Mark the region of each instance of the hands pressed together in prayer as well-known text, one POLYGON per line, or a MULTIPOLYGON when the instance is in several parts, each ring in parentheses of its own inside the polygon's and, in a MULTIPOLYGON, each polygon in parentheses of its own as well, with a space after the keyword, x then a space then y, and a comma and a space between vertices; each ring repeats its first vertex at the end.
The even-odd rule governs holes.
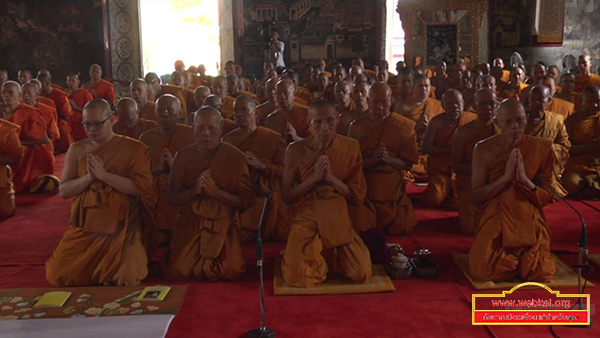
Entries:
POLYGON ((197 195, 201 194, 206 197, 215 197, 219 189, 216 185, 210 174, 210 170, 205 170, 198 178, 194 187, 194 193, 197 195))
POLYGON ((385 144, 381 143, 374 153, 374 157, 380 161, 385 163, 387 164, 391 164, 392 159, 396 157, 395 156, 391 154, 387 148, 386 148, 385 144))
POLYGON ((87 156, 87 174, 92 180, 97 179, 103 181, 105 176, 107 172, 104 167, 104 164, 101 158, 95 155, 89 154, 87 156))
POLYGON ((266 168, 266 164, 259 160, 258 157, 250 152, 246 152, 247 158, 247 164, 253 168, 259 171, 264 171, 266 168))
POLYGON ((297 141, 300 140, 295 129, 291 123, 287 122, 285 132, 286 135, 290 135, 289 136, 293 141, 297 141))
POLYGON ((507 183, 513 180, 516 180, 516 182, 532 190, 536 188, 535 184, 527 177, 525 170, 524 162, 522 154, 518 148, 512 150, 506 165, 506 169, 504 175, 504 179, 507 183))
POLYGON ((312 177, 313 181, 315 184, 319 182, 324 181, 328 183, 332 183, 334 178, 334 177, 331 171, 331 165, 327 156, 322 154, 317 160, 314 165, 314 169, 312 177))
POLYGON ((156 176, 162 173, 170 173, 171 169, 172 169, 173 161, 174 157, 173 156, 168 149, 164 148, 159 162, 157 166, 152 168, 152 172, 154 176, 156 176))

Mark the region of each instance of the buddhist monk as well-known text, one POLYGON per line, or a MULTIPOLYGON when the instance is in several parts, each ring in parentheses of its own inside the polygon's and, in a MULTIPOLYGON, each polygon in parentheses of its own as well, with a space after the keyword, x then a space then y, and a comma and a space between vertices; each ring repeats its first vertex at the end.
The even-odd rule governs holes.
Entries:
MULTIPOLYGON (((41 91, 42 87, 41 82, 38 80, 34 78, 29 81, 29 83, 31 83, 35 85, 38 89, 38 102, 42 103, 53 108, 55 111, 56 109, 56 105, 53 100, 42 95, 41 91)), ((58 124, 58 114, 56 114, 57 126, 58 124)))
POLYGON ((392 101, 392 108, 394 108, 402 102, 407 99, 412 89, 414 81, 414 71, 410 68, 406 67, 402 68, 396 77, 395 86, 393 92, 392 101))
POLYGON ((527 84, 524 83, 525 74, 524 70, 520 67, 516 67, 511 70, 510 79, 506 85, 499 89, 499 96, 502 98, 513 98, 520 99, 521 91, 527 87, 527 84))
POLYGON ((596 86, 591 86, 586 88, 582 94, 583 102, 583 109, 577 112, 566 119, 565 124, 572 146, 570 150, 570 156, 568 160, 562 177, 562 181, 564 186, 570 195, 579 196, 586 198, 596 199, 600 197, 600 187, 599 168, 598 164, 600 161, 600 87, 596 86))
MULTIPOLYGON (((148 86, 148 101, 151 102, 155 102, 155 101, 162 89, 162 80, 156 73, 150 72, 145 75, 144 79, 146 82, 148 86)), ((139 102, 138 105, 139 107, 139 102)))
POLYGON ((70 228, 63 234, 46 265, 46 279, 54 286, 113 285, 122 286, 136 286, 147 276, 147 255, 142 240, 143 230, 151 226, 152 216, 156 198, 150 167, 150 150, 137 140, 114 134, 112 130, 112 118, 110 105, 104 99, 94 99, 85 106, 83 112, 83 123, 88 135, 88 139, 74 143, 67 153, 60 188, 60 196, 65 199, 73 198, 71 208, 70 228))
MULTIPOLYGON (((41 74, 43 74, 47 75, 50 79, 51 81, 52 77, 52 76, 49 70, 43 68, 39 70, 37 74, 38 78, 41 74)), ((63 94, 67 94, 65 90, 61 86, 54 83, 51 83, 52 88, 63 94)))
POLYGON ((557 83, 558 83, 560 79, 560 71, 557 65, 550 65, 547 70, 547 76, 549 76, 553 78, 556 84, 557 83))
POLYGON ((488 88, 482 88, 475 93, 474 102, 475 111, 477 115, 477 119, 462 126, 457 129, 452 142, 451 164, 452 170, 456 175, 456 179, 457 195, 459 200, 458 207, 458 211, 460 226, 460 230, 464 233, 471 234, 475 232, 476 228, 475 218, 476 214, 476 205, 472 202, 471 192, 472 154, 476 143, 482 140, 497 134, 499 131, 493 121, 494 120, 497 103, 496 92, 488 88))
POLYGON ((553 161, 552 141, 523 134, 527 124, 525 109, 517 99, 507 99, 500 104, 495 122, 501 130, 500 134, 479 142, 474 149, 472 171, 472 198, 478 205, 478 230, 469 254, 470 272, 479 279, 496 282, 510 280, 516 277, 529 281, 545 282, 552 278, 556 269, 555 262, 550 253, 550 235, 542 208, 551 200, 552 195, 543 184, 539 186, 532 181, 540 180, 550 183, 552 179, 553 161))
POLYGON ((455 132, 458 128, 476 119, 477 115, 469 112, 463 111, 464 105, 463 97, 459 91, 450 88, 442 97, 442 104, 444 109, 444 113, 434 117, 429 124, 424 139, 422 149, 422 153, 429 155, 427 168, 429 179, 427 188, 424 193, 424 200, 425 204, 431 207, 440 207, 445 201, 449 201, 448 206, 453 207, 457 206, 457 193, 455 188, 453 188, 453 181, 451 167, 452 143, 455 132))
POLYGON ((48 145, 51 152, 54 152, 54 148, 52 142, 60 138, 60 134, 57 123, 57 114, 55 108, 42 103, 38 102, 38 88, 35 84, 31 83, 27 83, 21 87, 22 93, 23 102, 26 104, 36 108, 42 115, 46 124, 46 133, 49 139, 48 145))
POLYGON ((552 174, 553 179, 551 184, 556 193, 562 197, 566 196, 567 192, 561 184, 561 177, 567 160, 569 156, 569 151, 571 147, 571 143, 563 122, 564 118, 560 115, 548 110, 551 104, 552 98, 551 93, 549 88, 540 84, 539 86, 533 86, 531 90, 531 95, 529 99, 529 106, 527 112, 528 122, 524 133, 531 136, 540 137, 552 141, 552 148, 555 158, 552 174))
POLYGON ((408 98, 396 106, 395 112, 412 120, 415 124, 415 130, 420 144, 424 136, 427 125, 432 118, 438 114, 442 113, 443 109, 440 101, 429 97, 431 86, 429 79, 423 75, 418 75, 414 77, 414 83, 410 94, 408 98))
POLYGON ((43 73, 38 76, 38 79, 42 85, 41 90, 42 95, 53 100, 56 106, 57 114, 57 123, 60 134, 60 138, 54 142, 54 148, 56 152, 66 152, 71 143, 73 143, 73 138, 71 134, 70 118, 74 114, 68 98, 64 93, 57 90, 52 87, 50 76, 43 73))
POLYGON ((240 214, 240 221, 241 229, 240 236, 243 242, 255 240, 263 206, 265 195, 270 194, 268 204, 265 210, 264 221, 262 229, 262 239, 271 240, 277 239, 286 241, 289 231, 289 226, 285 220, 287 209, 281 200, 280 183, 283 167, 286 144, 279 133, 256 125, 256 103, 252 98, 242 95, 234 102, 234 120, 239 127, 223 137, 223 141, 235 146, 247 155, 248 168, 253 191, 257 202, 251 207, 240 214))
POLYGON ((147 120, 139 117, 137 103, 131 98, 124 97, 117 102, 116 113, 118 120, 113 126, 113 132, 118 135, 126 136, 137 140, 145 132, 158 126, 153 120, 147 120))
POLYGON ((579 56, 577 68, 578 68, 578 73, 575 79, 575 83, 574 92, 578 93, 582 93, 585 88, 589 86, 600 86, 600 76, 591 73, 591 68, 592 64, 590 55, 586 53, 579 56))
POLYGON ((33 77, 31 71, 27 69, 22 69, 17 72, 18 77, 18 82, 22 85, 23 85, 29 82, 33 77))
POLYGON ((531 69, 531 76, 528 83, 531 86, 537 85, 541 85, 543 79, 546 75, 546 67, 542 64, 539 63, 534 65, 531 69))
MULTIPOLYGON (((217 110, 221 115, 222 109, 222 102, 219 96, 214 94, 210 94, 212 95, 207 96, 204 102, 203 106, 208 106, 213 108, 217 110)), ((222 116, 223 132, 224 135, 232 131, 233 130, 238 128, 237 124, 230 118, 226 118, 222 116)))
POLYGON ((21 144, 19 139, 20 133, 20 126, 17 125, 0 118, 0 205, 0 217, 8 217, 15 214, 16 210, 12 177, 12 171, 11 166, 17 166, 22 157, 25 149, 21 144))
POLYGON ((339 116, 349 112, 355 108, 354 102, 351 97, 352 87, 352 82, 343 80, 340 80, 335 84, 334 89, 334 93, 335 99, 334 103, 339 116))
POLYGON ((405 183, 403 179, 404 171, 409 170, 418 159, 418 153, 416 141, 415 123, 405 117, 389 111, 391 103, 391 91, 387 84, 375 83, 370 87, 368 102, 370 112, 364 116, 351 123, 348 132, 349 137, 359 140, 363 159, 363 166, 368 188, 367 196, 369 201, 373 203, 376 211, 376 223, 379 228, 385 229, 388 234, 397 235, 409 233, 417 224, 417 220, 412 203, 405 190, 405 183))
POLYGON ((493 62, 493 66, 491 70, 490 71, 490 75, 494 69, 495 68, 499 69, 501 71, 500 76, 497 80, 498 83, 503 82, 507 83, 510 79, 510 71, 504 69, 505 65, 504 61, 500 58, 496 58, 493 62))
POLYGON ((280 80, 276 85, 276 99, 279 106, 274 112, 267 116, 265 123, 265 127, 280 133, 287 142, 297 141, 312 135, 312 131, 310 127, 308 116, 308 108, 294 102, 294 85, 292 81, 288 79, 280 80))
POLYGON ((69 122, 71 129, 71 134, 74 141, 79 141, 88 137, 82 125, 82 111, 85 104, 93 99, 92 94, 86 89, 80 88, 80 80, 77 74, 69 74, 67 77, 67 86, 68 84, 67 92, 68 98, 74 114, 70 116, 69 122))
POLYGON ((278 80, 274 78, 266 80, 265 87, 265 94, 267 101, 257 106, 256 111, 256 120, 258 125, 264 126, 267 116, 272 113, 276 109, 277 105, 276 96, 276 85, 278 80))
POLYGON ((20 132, 19 137, 21 145, 25 147, 23 157, 19 163, 13 167, 13 177, 14 189, 17 193, 24 192, 49 192, 56 191, 59 183, 58 178, 53 175, 55 160, 47 133, 47 125, 42 114, 38 109, 20 102, 22 96, 22 92, 18 83, 13 81, 6 81, 2 86, 0 91, 3 104, 1 112, 2 114, 1 118, 20 126, 20 132))
POLYGON ((220 98, 222 102, 222 108, 220 111, 223 118, 231 119, 233 114, 233 103, 236 99, 227 95, 227 82, 226 77, 218 76, 214 78, 211 88, 212 93, 220 98))
POLYGON ((362 161, 359 143, 346 137, 335 134, 338 118, 335 107, 328 101, 318 101, 311 104, 308 115, 315 134, 301 141, 291 144, 286 151, 285 164, 282 180, 282 198, 291 206, 288 214, 291 228, 284 254, 282 265, 282 274, 290 286, 308 288, 325 281, 329 272, 341 274, 352 282, 363 283, 373 274, 369 251, 353 228, 349 213, 349 205, 362 203, 366 194, 366 184, 362 169, 362 161))
POLYGON ((90 81, 86 83, 83 87, 91 92, 94 98, 101 98, 107 101, 112 106, 115 102, 115 96, 114 87, 112 83, 103 79, 102 78, 102 69, 99 64, 94 64, 90 66, 89 73, 90 81))
POLYGON ((432 77, 430 81, 432 86, 436 86, 437 99, 441 99, 442 95, 444 94, 445 90, 449 88, 449 76, 446 71, 447 67, 446 62, 439 60, 436 65, 435 70, 436 71, 435 76, 432 77))
POLYGON ((368 100, 368 96, 370 85, 366 82, 361 82, 353 85, 352 90, 351 97, 355 107, 351 110, 340 114, 338 126, 336 132, 341 135, 347 135, 348 129, 351 123, 355 120, 363 116, 369 112, 368 100))
MULTIPOLYGON (((201 108, 204 104, 206 98, 211 95, 209 87, 203 86, 198 86, 194 91, 194 105, 201 108)), ((197 110, 195 111, 189 112, 185 119, 185 124, 192 126, 194 125, 194 116, 197 110)), ((217 108, 220 112, 221 107, 217 108)), ((220 98, 218 100, 214 100, 220 102, 220 98)))
MULTIPOLYGON (((182 113, 181 118, 182 120, 188 115, 186 90, 184 85, 184 81, 183 74, 176 71, 171 74, 170 83, 168 84, 161 85, 157 88, 154 81, 153 87, 156 93, 155 96, 156 100, 162 96, 167 94, 175 96, 180 102, 182 109, 182 113)), ((148 83, 148 79, 153 80, 153 73, 149 73, 146 80, 148 83)))
POLYGON ((210 107, 202 107, 195 115, 194 131, 197 142, 179 151, 175 157, 169 180, 169 204, 182 209, 175 222, 170 249, 163 266, 163 272, 166 278, 179 280, 192 279, 207 279, 212 281, 236 279, 245 269, 245 260, 242 251, 239 233, 239 213, 249 208, 255 201, 248 172, 246 155, 235 147, 225 142, 220 142, 222 134, 222 118, 218 111, 210 107))
POLYGON ((153 121, 158 121, 155 110, 155 102, 149 100, 150 94, 150 89, 147 82, 143 79, 140 78, 133 80, 130 84, 129 90, 131 98, 136 102, 138 110, 138 114, 140 118, 153 121))
MULTIPOLYGON (((568 73, 560 75, 560 85, 561 89, 560 93, 556 93, 554 97, 576 104, 577 102, 576 98, 579 99, 579 108, 581 105, 581 95, 573 92, 574 88, 575 80, 575 75, 568 73)), ((574 107, 574 111, 578 111, 577 107, 574 107)))
POLYGON ((178 123, 181 115, 181 105, 178 99, 171 95, 167 94, 160 97, 156 102, 156 112, 158 119, 158 127, 147 131, 140 136, 139 140, 151 149, 151 158, 152 172, 158 194, 157 213, 156 223, 151 235, 150 252, 159 247, 170 243, 174 220, 180 208, 170 207, 167 198, 169 176, 173 166, 173 159, 178 151, 194 143, 195 139, 192 127, 178 123))

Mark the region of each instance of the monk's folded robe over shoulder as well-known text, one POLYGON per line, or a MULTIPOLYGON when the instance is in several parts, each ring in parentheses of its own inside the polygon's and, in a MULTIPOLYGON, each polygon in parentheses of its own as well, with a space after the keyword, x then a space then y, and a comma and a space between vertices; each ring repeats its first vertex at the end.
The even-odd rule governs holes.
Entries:
POLYGON ((96 155, 102 159, 106 171, 132 180, 140 193, 140 197, 124 194, 96 178, 83 192, 72 199, 71 206, 70 228, 63 234, 46 265, 46 277, 53 286, 111 285, 130 286, 139 284, 147 275, 147 254, 142 240, 146 230, 154 219, 154 210, 156 198, 150 166, 150 150, 140 142, 123 136, 115 135, 110 140, 88 153, 81 156, 78 161, 77 173, 79 178, 87 174, 87 155, 96 155))
MULTIPOLYGON (((185 204, 176 219, 170 249, 163 266, 163 273, 166 278, 175 280, 206 279, 213 281, 235 279, 245 271, 245 261, 241 246, 239 234, 239 217, 238 210, 234 207, 214 198, 207 198, 201 195, 197 195, 185 204)), ((246 156, 232 145, 221 142, 213 153, 208 166, 202 166, 199 161, 191 161, 186 163, 183 175, 183 183, 185 188, 192 189, 201 174, 208 170, 207 174, 213 179, 216 186, 232 194, 238 195, 243 201, 244 205, 239 211, 245 210, 254 203, 255 198, 251 188, 246 156)), ((187 154, 191 156, 196 152, 193 145, 181 150, 178 155, 187 154)))
POLYGON ((299 171, 300 181, 304 181, 313 174, 316 161, 323 154, 328 157, 332 174, 347 185, 351 192, 352 197, 349 201, 332 186, 323 182, 319 184, 289 207, 288 218, 291 228, 282 263, 282 273, 287 283, 297 287, 311 287, 326 280, 329 270, 340 273, 352 281, 364 282, 373 274, 369 251, 353 228, 348 209, 349 204, 359 205, 363 203, 366 193, 366 184, 362 170, 362 159, 357 141, 335 134, 329 147, 311 161, 302 166, 299 171))
POLYGON ((223 141, 235 146, 244 153, 249 152, 253 154, 266 165, 265 171, 261 172, 249 166, 250 182, 256 198, 256 202, 246 210, 240 213, 241 237, 243 241, 255 240, 264 204, 265 195, 269 194, 269 200, 266 207, 262 232, 262 239, 267 240, 275 239, 286 240, 289 232, 289 225, 286 219, 287 207, 281 199, 280 184, 283 166, 286 144, 281 135, 269 129, 260 126, 242 140, 235 132, 224 136, 223 141))
MULTIPOLYGON (((406 191, 403 177, 405 172, 382 162, 370 168, 366 169, 364 174, 366 179, 368 190, 367 199, 374 204, 376 212, 377 226, 386 230, 388 234, 397 235, 409 233, 417 224, 417 218, 411 201, 406 191)), ((416 134, 414 130, 415 123, 395 113, 391 113, 384 122, 374 127, 359 140, 363 158, 370 157, 382 143, 395 156, 415 163, 418 159, 418 151, 416 145, 416 134)))
MULTIPOLYGON (((537 186, 533 191, 515 181, 507 185, 499 194, 478 206, 478 230, 469 254, 470 272, 482 280, 503 281, 518 277, 525 280, 542 282, 550 280, 555 272, 555 262, 550 252, 550 234, 542 208, 550 202, 552 195, 544 186, 537 186)), ((552 154, 552 141, 523 135, 518 147, 524 160, 525 173, 532 182, 538 177, 548 183, 552 182, 552 174, 554 158, 552 154)), ((512 149, 488 164, 488 181, 493 182, 505 173, 507 163, 512 149)))
MULTIPOLYGON (((16 163, 18 163, 22 157, 25 149, 21 144, 19 139, 20 127, 15 124, 0 118, 0 156, 9 158, 16 163)), ((9 165, 0 163, 0 217, 5 217, 14 215, 16 211, 13 185, 12 180, 12 171, 9 165)))

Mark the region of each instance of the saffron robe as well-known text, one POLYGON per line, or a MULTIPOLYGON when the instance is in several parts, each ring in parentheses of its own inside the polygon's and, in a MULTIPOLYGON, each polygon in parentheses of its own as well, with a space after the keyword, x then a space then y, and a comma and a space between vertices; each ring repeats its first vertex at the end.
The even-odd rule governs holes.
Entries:
POLYGON ((147 120, 142 118, 138 118, 137 124, 135 125, 133 129, 129 129, 125 124, 119 121, 113 125, 113 132, 116 134, 126 136, 137 140, 143 133, 149 130, 153 129, 157 127, 157 123, 152 120, 147 120))
MULTIPOLYGON (((231 145, 221 141, 212 155, 208 167, 201 166, 198 162, 193 162, 186 166, 183 175, 184 188, 191 189, 201 174, 208 169, 207 174, 212 177, 217 187, 240 197, 243 201, 243 207, 238 210, 234 207, 214 198, 208 198, 201 195, 195 196, 184 205, 176 220, 170 248, 163 266, 163 274, 167 279, 184 280, 204 278, 214 281, 235 279, 245 271, 245 260, 242 250, 239 235, 239 211, 243 211, 252 205, 255 200, 250 183, 246 155, 231 145)), ((194 145, 179 151, 195 153, 194 145)))
MULTIPOLYGON (((600 114, 587 116, 582 111, 574 114, 565 121, 565 126, 572 145, 580 145, 588 143, 592 140, 600 138, 600 114)), ((592 174, 600 175, 600 158, 594 154, 586 154, 582 155, 569 157, 565 166, 565 172, 577 172, 585 175, 592 174)))
POLYGON ((73 111, 67 96, 63 93, 56 90, 52 90, 47 96, 49 98, 53 100, 56 106, 58 117, 57 122, 60 134, 60 138, 54 142, 54 147, 57 152, 66 152, 71 144, 73 143, 73 138, 71 135, 71 126, 69 122, 70 119, 73 114, 73 111))
POLYGON ((282 108, 278 108, 268 116, 265 122, 265 127, 273 130, 281 134, 288 143, 292 141, 285 133, 288 121, 294 128, 298 136, 304 138, 311 136, 313 132, 309 122, 308 113, 308 107, 297 104, 295 104, 293 110, 288 114, 287 118, 283 118, 285 113, 282 108))
POLYGON ((158 122, 158 118, 156 114, 155 107, 155 102, 149 101, 148 101, 146 105, 143 107, 138 107, 138 112, 139 118, 140 118, 153 121, 158 122))
POLYGON ((51 142, 60 138, 60 132, 58 128, 57 121, 57 116, 56 109, 52 107, 39 102, 35 106, 42 115, 46 123, 46 132, 51 142))
POLYGON ((186 117, 188 113, 187 105, 186 100, 185 94, 181 87, 167 84, 161 86, 161 91, 155 95, 157 100, 161 95, 169 94, 175 96, 180 102, 182 111, 181 113, 180 120, 186 117))
MULTIPOLYGON (((451 154, 439 156, 429 155, 427 165, 429 179, 429 183, 424 193, 424 200, 427 205, 433 207, 439 207, 451 193, 454 198, 457 198, 456 191, 454 184, 454 180, 451 169, 451 154)), ((438 147, 445 148, 451 146, 455 132, 458 128, 476 119, 477 115, 470 112, 463 111, 460 117, 455 121, 438 130, 433 140, 433 144, 438 147)), ((446 115, 440 114, 432 119, 443 119, 446 115)))
MULTIPOLYGON (((392 235, 408 234, 417 224, 417 220, 412 203, 405 190, 404 170, 400 170, 382 162, 364 170, 368 189, 367 198, 375 206, 377 227, 382 228, 392 235)), ((382 142, 390 152, 395 156, 415 163, 418 159, 418 153, 416 141, 416 134, 414 130, 415 123, 409 119, 392 112, 387 119, 367 132, 359 141, 363 158, 371 157, 382 142)))
MULTIPOLYGON (((6 156, 17 162, 21 160, 25 149, 21 144, 19 138, 20 130, 20 126, 3 119, 0 119, 0 153, 2 156, 6 156)), ((0 217, 5 217, 14 215, 16 210, 13 185, 12 180, 12 169, 7 165, 0 165, 0 217)))
POLYGON ((266 165, 266 169, 261 172, 248 165, 253 192, 256 197, 256 203, 245 211, 240 213, 241 239, 245 242, 255 240, 266 194, 269 194, 269 200, 266 207, 262 232, 262 239, 267 240, 277 239, 285 241, 290 230, 285 218, 288 209, 281 199, 280 182, 283 170, 286 144, 281 135, 269 129, 260 126, 243 139, 235 133, 230 133, 223 137, 223 141, 233 145, 243 152, 250 152, 266 165))
MULTIPOLYGON (((147 254, 141 236, 151 225, 156 198, 150 166, 150 150, 139 141, 116 134, 112 139, 88 153, 100 157, 104 163, 105 169, 109 172, 132 180, 139 191, 141 196, 128 195, 96 179, 81 193, 73 198, 71 206, 70 228, 63 234, 46 265, 46 279, 54 286, 113 285, 126 286, 136 286, 147 276, 147 254)), ((87 154, 83 154, 78 160, 77 177, 87 175, 87 154)))
POLYGON ((578 93, 583 93, 586 87, 591 86, 600 86, 600 76, 599 76, 595 74, 589 74, 591 75, 587 77, 583 77, 583 75, 577 75, 575 78, 575 86, 573 92, 578 93))
POLYGON ((568 101, 561 99, 557 98, 553 98, 552 103, 548 110, 563 117, 563 121, 565 119, 574 113, 574 104, 568 101))
POLYGON ((552 148, 555 159, 554 164, 551 184, 556 193, 562 197, 565 197, 568 193, 562 185, 561 182, 561 176, 567 160, 569 156, 569 151, 571 147, 571 143, 563 122, 563 117, 546 110, 543 121, 532 127, 528 127, 525 131, 525 134, 536 137, 540 137, 552 141, 552 148))
MULTIPOLYGON (((458 200, 458 212, 460 229, 463 233, 472 234, 477 230, 475 220, 477 207, 472 200, 471 193, 471 175, 467 175, 456 173, 456 183, 458 200)), ((476 144, 480 141, 500 133, 499 128, 493 123, 483 129, 479 128, 479 124, 473 121, 458 128, 454 138, 456 138, 458 134, 465 135, 465 139, 462 162, 467 163, 472 163, 473 152, 476 144)))
POLYGON ((222 98, 222 104, 221 115, 223 118, 232 119, 233 113, 233 107, 235 100, 236 99, 230 96, 226 96, 223 100, 222 98))
MULTIPOLYGON (((82 123, 83 119, 82 114, 82 110, 73 109, 73 115, 70 116, 69 122, 71 129, 71 134, 74 141, 79 141, 87 138, 87 135, 83 127, 82 123)), ((77 106, 83 108, 89 101, 93 100, 93 96, 88 90, 84 89, 78 89, 68 96, 68 99, 73 100, 77 106)))
POLYGON ((95 97, 105 99, 112 107, 115 103, 115 96, 114 87, 112 83, 103 79, 102 79, 94 86, 89 82, 87 88, 93 95, 95 92, 95 97))
MULTIPOLYGON (((555 262, 550 252, 550 235, 542 208, 551 200, 552 194, 540 185, 533 192, 527 187, 520 185, 514 180, 495 196, 478 206, 478 231, 469 253, 470 272, 481 280, 504 281, 518 277, 524 280, 542 282, 550 280, 555 272, 555 262)), ((553 157, 552 152, 552 141, 524 135, 517 146, 523 155, 526 175, 531 180, 538 176, 547 182, 552 182, 553 157)), ((504 174, 510 151, 509 151, 488 164, 488 182, 492 182, 504 174)))
POLYGON ((318 157, 324 154, 328 157, 333 175, 345 183, 351 191, 351 198, 347 201, 335 188, 324 182, 320 182, 309 192, 297 200, 289 209, 289 221, 291 228, 282 263, 282 274, 289 285, 297 287, 310 287, 323 282, 327 277, 329 269, 340 273, 354 282, 364 282, 373 274, 369 251, 353 228, 348 209, 349 204, 359 205, 363 203, 367 188, 362 169, 362 159, 358 142, 340 135, 335 135, 329 147, 299 169, 300 181, 306 180, 313 172, 318 157))
MULTIPOLYGON (((17 165, 13 166, 13 177, 14 189, 17 193, 27 191, 30 187, 34 186, 36 181, 44 177, 44 175, 52 175, 54 171, 54 165, 55 159, 49 144, 37 144, 39 145, 26 146, 22 159, 17 165)), ((20 104, 14 112, 6 120, 20 126, 19 140, 23 141, 41 141, 47 136, 46 131, 46 123, 38 109, 28 105, 20 104)))

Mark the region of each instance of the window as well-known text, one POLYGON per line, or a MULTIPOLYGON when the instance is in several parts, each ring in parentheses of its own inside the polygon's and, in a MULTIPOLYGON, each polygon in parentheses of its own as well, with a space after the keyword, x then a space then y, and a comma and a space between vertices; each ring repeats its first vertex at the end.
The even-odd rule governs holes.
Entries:
POLYGON ((394 0, 386 0, 387 11, 386 26, 386 55, 385 59, 388 61, 391 71, 394 71, 396 63, 404 60, 405 48, 405 35, 399 15, 396 11, 398 1, 394 0))

